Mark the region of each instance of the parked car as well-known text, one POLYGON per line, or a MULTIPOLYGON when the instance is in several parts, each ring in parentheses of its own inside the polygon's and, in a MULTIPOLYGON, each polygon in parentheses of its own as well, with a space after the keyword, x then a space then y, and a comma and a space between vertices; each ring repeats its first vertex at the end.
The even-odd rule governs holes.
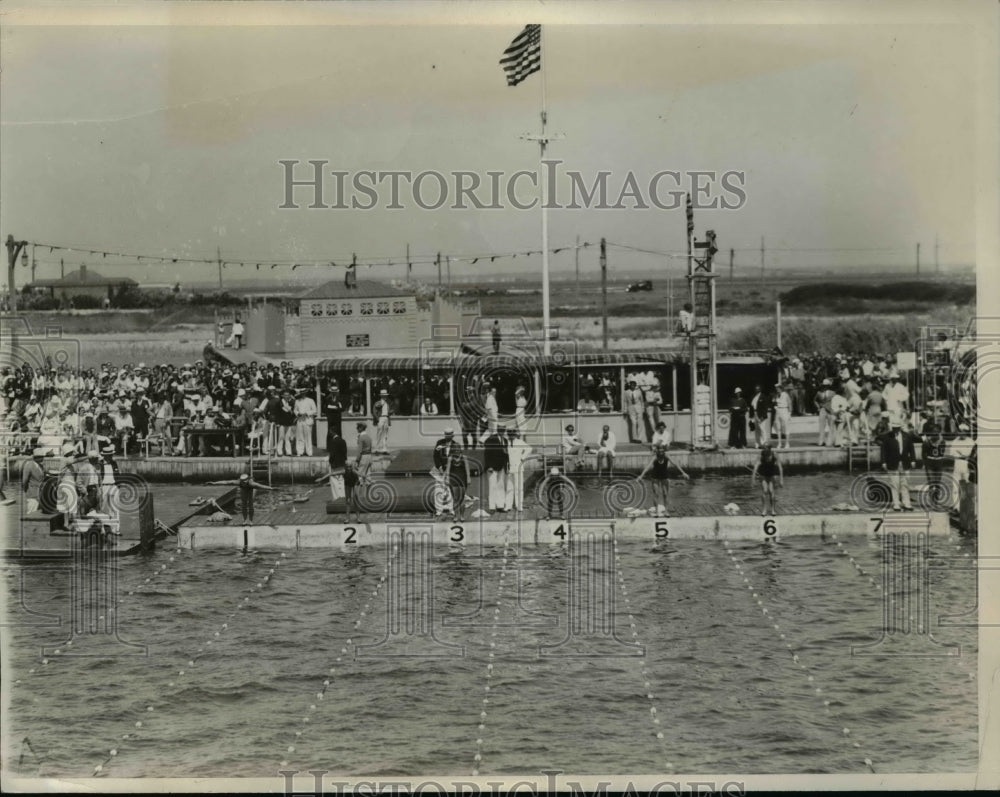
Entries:
POLYGON ((653 291, 652 281, 641 281, 629 284, 627 287, 627 292, 653 291))

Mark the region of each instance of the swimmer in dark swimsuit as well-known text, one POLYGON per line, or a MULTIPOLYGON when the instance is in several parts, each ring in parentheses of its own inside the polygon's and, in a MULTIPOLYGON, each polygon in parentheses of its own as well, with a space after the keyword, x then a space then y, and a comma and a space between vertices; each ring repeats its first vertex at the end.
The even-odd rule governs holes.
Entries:
POLYGON ((657 517, 670 517, 667 506, 667 500, 669 489, 669 483, 667 473, 669 464, 673 464, 686 480, 691 478, 678 464, 673 462, 666 454, 666 449, 661 445, 656 447, 654 456, 636 480, 642 482, 648 473, 650 481, 653 486, 654 511, 657 517))
POLYGON ((770 444, 764 442, 761 452, 760 459, 754 466, 751 480, 756 481, 759 472, 761 478, 762 494, 762 517, 767 515, 767 508, 770 503, 771 515, 776 514, 774 487, 774 476, 778 475, 780 487, 784 487, 782 466, 770 444))
POLYGON ((207 482, 211 485, 234 485, 239 488, 240 502, 243 524, 253 523, 254 515, 254 494, 257 489, 271 491, 275 488, 254 481, 250 474, 245 471, 238 479, 228 480, 222 480, 207 482))

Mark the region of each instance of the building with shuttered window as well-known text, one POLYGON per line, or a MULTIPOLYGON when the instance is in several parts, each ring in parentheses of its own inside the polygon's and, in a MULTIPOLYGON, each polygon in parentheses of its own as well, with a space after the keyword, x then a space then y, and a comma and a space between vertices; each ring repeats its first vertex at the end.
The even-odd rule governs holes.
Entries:
POLYGON ((307 362, 338 356, 415 356, 430 349, 457 350, 479 312, 478 301, 469 307, 437 295, 431 298, 418 297, 415 292, 374 281, 334 280, 293 297, 255 296, 249 299, 244 320, 246 331, 245 345, 247 350, 268 358, 307 362))

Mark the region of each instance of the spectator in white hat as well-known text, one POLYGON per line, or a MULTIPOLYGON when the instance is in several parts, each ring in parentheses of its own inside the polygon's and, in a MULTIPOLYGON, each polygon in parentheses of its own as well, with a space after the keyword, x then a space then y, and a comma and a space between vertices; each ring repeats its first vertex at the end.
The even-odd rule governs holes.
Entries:
POLYGON ((25 504, 25 514, 30 515, 36 513, 39 507, 39 494, 45 475, 41 465, 46 455, 46 450, 38 446, 33 450, 31 459, 25 461, 22 466, 21 477, 21 489, 25 504))
POLYGON ((888 385, 884 392, 884 396, 887 407, 894 419, 898 420, 902 423, 908 419, 908 407, 910 396, 908 389, 896 375, 890 375, 888 385))
POLYGON ((65 525, 68 529, 77 514, 78 502, 77 481, 75 467, 77 453, 75 447, 71 444, 65 444, 62 450, 63 463, 59 471, 56 501, 58 511, 63 512, 65 525))
POLYGON ((653 378, 644 393, 645 414, 648 422, 648 428, 650 436, 657 427, 661 416, 661 409, 663 401, 660 389, 659 379, 653 378))
POLYGON ((602 433, 598 440, 597 447, 597 477, 599 481, 603 472, 606 468, 608 482, 610 483, 613 471, 616 452, 616 437, 609 427, 611 426, 605 424, 602 429, 602 433))
POLYGON ((63 443, 62 430, 62 425, 56 409, 52 404, 48 404, 43 411, 42 417, 38 427, 39 434, 38 443, 44 447, 58 447, 63 443))
POLYGON ((486 435, 492 435, 496 433, 499 416, 499 411, 497 397, 497 388, 491 385, 488 389, 484 404, 487 426, 486 435))
POLYGON ((912 509, 909 491, 910 487, 908 477, 909 471, 914 467, 916 455, 912 436, 902 426, 899 420, 894 418, 890 424, 890 432, 881 437, 881 447, 882 469, 887 472, 894 510, 899 512, 901 508, 908 511, 912 509))
POLYGON ((97 467, 99 476, 101 500, 101 513, 114 518, 118 518, 118 484, 120 472, 118 464, 114 458, 115 446, 108 442, 100 450, 103 459, 97 467))
POLYGON ((815 395, 815 405, 818 411, 819 437, 816 445, 825 446, 829 440, 831 447, 834 443, 834 419, 832 411, 832 401, 835 394, 832 388, 832 383, 830 379, 823 379, 821 390, 815 395))
POLYGON ((792 399, 784 383, 777 383, 774 402, 774 422, 775 448, 781 448, 783 439, 785 449, 790 448, 789 432, 792 413, 792 399))
POLYGON ((125 405, 121 404, 118 408, 113 417, 115 429, 115 433, 119 446, 124 454, 128 454, 128 448, 134 428, 132 417, 125 405))
POLYGON ((378 400, 374 403, 373 410, 373 423, 376 430, 375 453, 380 453, 385 454, 389 453, 388 444, 388 435, 391 424, 389 395, 387 389, 382 389, 378 400))
POLYGON ((296 452, 298 456, 313 456, 313 443, 312 439, 313 427, 317 413, 317 407, 308 389, 301 389, 294 405, 294 411, 296 418, 296 428, 295 432, 296 452))
POLYGON ((95 450, 91 450, 79 457, 76 463, 76 486, 80 501, 80 514, 85 515, 90 511, 100 509, 99 476, 97 468, 100 462, 100 453, 95 450))

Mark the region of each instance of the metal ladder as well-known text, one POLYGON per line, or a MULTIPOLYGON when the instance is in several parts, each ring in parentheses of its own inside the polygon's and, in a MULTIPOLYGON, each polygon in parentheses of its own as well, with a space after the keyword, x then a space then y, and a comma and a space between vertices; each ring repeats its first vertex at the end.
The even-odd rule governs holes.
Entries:
MULTIPOLYGON (((262 455, 258 449, 256 457, 252 443, 248 445, 249 468, 251 477, 254 481, 258 481, 258 475, 266 474, 267 485, 272 487, 272 466, 274 446, 273 441, 268 440, 268 451, 266 455, 262 455)), ((258 447, 264 446, 264 440, 258 440, 258 447)), ((271 436, 273 429, 273 425, 267 433, 271 436)))
POLYGON ((717 446, 716 433, 717 397, 716 392, 716 369, 717 347, 715 324, 715 281, 716 275, 713 271, 713 257, 717 250, 715 231, 707 230, 704 241, 694 241, 694 248, 702 253, 703 257, 690 257, 688 267, 689 294, 694 316, 694 325, 689 337, 689 350, 691 374, 691 388, 692 448, 717 446), (699 374, 709 389, 710 400, 708 430, 698 429, 699 415, 697 411, 697 390, 699 374))
POLYGON ((872 445, 869 440, 864 443, 852 444, 848 444, 847 456, 849 473, 853 473, 856 459, 860 462, 860 454, 864 454, 865 470, 870 472, 871 468, 872 450, 872 445))

